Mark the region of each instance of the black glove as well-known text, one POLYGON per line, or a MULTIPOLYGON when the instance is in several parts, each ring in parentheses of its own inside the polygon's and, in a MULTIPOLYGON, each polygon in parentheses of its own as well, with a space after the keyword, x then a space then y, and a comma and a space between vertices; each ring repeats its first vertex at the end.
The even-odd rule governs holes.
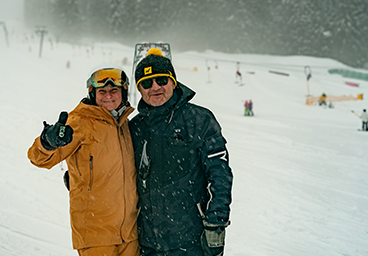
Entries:
POLYGON ((204 230, 201 236, 201 242, 202 248, 204 252, 204 256, 222 256, 224 251, 225 237, 225 229, 230 223, 229 221, 224 224, 211 224, 204 220, 203 222, 204 228, 204 230))
POLYGON ((47 121, 43 121, 44 127, 43 131, 41 135, 41 143, 44 148, 48 150, 51 150, 55 148, 64 146, 68 144, 72 141, 73 129, 68 125, 65 126, 68 117, 68 113, 66 112, 61 112, 59 118, 59 119, 55 125, 50 125, 45 122, 47 121))

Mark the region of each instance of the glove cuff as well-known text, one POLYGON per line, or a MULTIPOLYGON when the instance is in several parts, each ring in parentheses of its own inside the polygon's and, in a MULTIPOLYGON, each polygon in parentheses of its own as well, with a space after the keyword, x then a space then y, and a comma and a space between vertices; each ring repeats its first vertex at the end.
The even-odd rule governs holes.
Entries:
POLYGON ((219 229, 222 231, 227 227, 230 225, 230 221, 226 221, 228 222, 221 224, 223 223, 218 223, 214 224, 210 223, 205 220, 203 220, 203 224, 204 228, 208 230, 215 231, 219 229))

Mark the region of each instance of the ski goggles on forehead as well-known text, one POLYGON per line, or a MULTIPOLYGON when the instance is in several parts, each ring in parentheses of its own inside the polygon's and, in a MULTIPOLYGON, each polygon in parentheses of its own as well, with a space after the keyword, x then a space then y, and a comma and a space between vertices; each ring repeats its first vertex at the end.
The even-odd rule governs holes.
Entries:
POLYGON ((160 76, 162 77, 157 77, 149 79, 144 80, 140 82, 141 86, 145 89, 148 89, 152 87, 153 83, 153 79, 155 79, 156 83, 160 86, 163 86, 167 84, 168 82, 169 77, 165 76, 160 76))
POLYGON ((90 84, 96 88, 100 88, 106 86, 109 82, 118 87, 124 87, 124 89, 128 90, 129 80, 130 79, 126 76, 125 72, 120 69, 114 68, 106 68, 95 71, 92 75, 89 80, 90 84))

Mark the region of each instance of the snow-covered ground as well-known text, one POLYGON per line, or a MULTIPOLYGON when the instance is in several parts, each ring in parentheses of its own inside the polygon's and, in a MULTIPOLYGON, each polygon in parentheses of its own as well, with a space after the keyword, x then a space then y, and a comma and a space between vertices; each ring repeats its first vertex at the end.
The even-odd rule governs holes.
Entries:
MULTIPOLYGON (((232 256, 244 255, 261 256, 271 255, 290 256, 348 256, 368 255, 368 132, 358 131, 362 123, 350 110, 360 113, 363 108, 368 108, 367 100, 336 102, 332 108, 305 105, 308 90, 304 68, 309 65, 313 73, 309 85, 310 94, 318 96, 324 93, 335 96, 364 94, 368 98, 368 83, 330 74, 326 71, 331 68, 349 68, 334 60, 300 56, 291 57, 229 54, 208 51, 204 53, 193 52, 177 53, 173 50, 173 60, 179 80, 198 92, 193 102, 211 109, 221 123, 230 154, 230 163, 234 173, 233 200, 231 218, 232 224, 227 230, 225 255, 232 256), (244 100, 253 99, 255 117, 242 116, 244 100), (239 70, 242 74, 244 85, 235 84, 236 62, 240 62, 239 70), (347 86, 344 82, 358 82, 360 87, 347 86), (290 76, 277 75, 268 71, 284 72, 290 76)), ((62 110, 71 111, 86 94, 86 79, 95 68, 113 65, 121 67, 131 75, 134 45, 125 46, 114 43, 104 44, 93 42, 84 45, 58 44, 50 34, 45 37, 42 54, 39 59, 39 37, 8 27, 10 38, 10 47, 6 46, 4 35, 0 30, 0 82, 1 90, 0 113, 0 255, 13 256, 34 256, 47 255, 60 256, 77 255, 71 244, 68 195, 62 180, 64 166, 56 166, 50 171, 32 166, 27 157, 27 150, 43 129, 42 120, 54 123, 62 110), (123 65, 124 58, 128 58, 128 63, 123 65), (69 60, 70 68, 66 67, 69 60)), ((130 99, 134 106, 139 96, 133 84, 130 99)))

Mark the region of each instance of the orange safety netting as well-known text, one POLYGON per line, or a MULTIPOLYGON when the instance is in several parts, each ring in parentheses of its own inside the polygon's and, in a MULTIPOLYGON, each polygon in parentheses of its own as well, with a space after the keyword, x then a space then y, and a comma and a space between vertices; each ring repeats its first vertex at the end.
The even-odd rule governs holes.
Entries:
MULTIPOLYGON (((329 102, 334 102, 352 100, 362 100, 363 98, 363 94, 359 94, 355 97, 351 95, 347 96, 345 95, 341 96, 337 96, 327 95, 326 100, 324 101, 329 102)), ((308 97, 306 100, 306 104, 308 105, 312 105, 317 102, 319 101, 320 97, 318 96, 314 97, 308 97)))

